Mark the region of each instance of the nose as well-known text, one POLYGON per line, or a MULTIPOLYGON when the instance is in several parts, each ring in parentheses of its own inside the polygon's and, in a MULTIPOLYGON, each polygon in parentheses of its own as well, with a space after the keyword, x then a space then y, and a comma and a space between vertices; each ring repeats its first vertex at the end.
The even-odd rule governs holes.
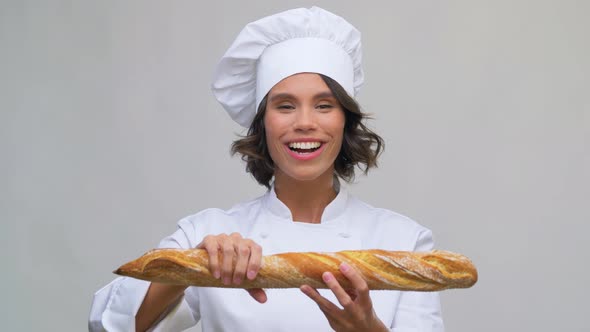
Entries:
POLYGON ((316 130, 317 126, 315 115, 313 108, 306 107, 299 109, 296 115, 294 124, 295 130, 303 131, 316 130))

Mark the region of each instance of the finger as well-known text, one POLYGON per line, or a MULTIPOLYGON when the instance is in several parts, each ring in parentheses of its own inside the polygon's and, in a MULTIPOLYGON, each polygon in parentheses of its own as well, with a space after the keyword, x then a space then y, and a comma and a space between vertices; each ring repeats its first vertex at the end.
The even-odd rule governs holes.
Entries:
POLYGON ((220 279, 219 256, 219 244, 212 235, 207 235, 203 240, 196 248, 204 249, 208 252, 209 258, 209 269, 215 279, 220 279))
POLYGON ((369 293, 369 288, 365 280, 359 272, 351 266, 346 263, 342 263, 339 268, 343 275, 350 280, 351 284, 356 292, 358 299, 359 303, 364 306, 367 305, 372 305, 369 293))
POLYGON ((233 264, 235 253, 234 244, 231 238, 227 236, 223 236, 221 246, 222 248, 223 256, 221 264, 221 276, 223 284, 227 285, 231 284, 231 280, 233 273, 233 264))
POLYGON ((317 290, 307 285, 300 286, 301 291, 316 303, 325 315, 332 317, 336 314, 342 310, 327 299, 322 296, 317 290))
POLYGON ((238 256, 237 257, 236 264, 233 275, 233 283, 239 285, 244 278, 250 257, 250 247, 246 241, 240 241, 238 246, 237 251, 238 256))
POLYGON ((233 239, 231 240, 237 241, 235 242, 242 240, 242 238, 241 234, 237 232, 234 232, 230 234, 229 237, 233 239))
POLYGON ((340 304, 346 309, 350 309, 351 306, 354 305, 354 302, 349 295, 341 286, 336 279, 333 274, 329 272, 325 272, 322 276, 323 281, 325 282, 329 289, 333 292, 337 299, 340 304))
POLYGON ((265 303, 267 300, 267 296, 264 290, 260 288, 254 288, 250 289, 246 289, 246 290, 257 302, 261 303, 265 303))
POLYGON ((248 263, 247 272, 247 278, 252 281, 257 275, 261 267, 262 261, 262 250, 261 246, 254 242, 250 240, 251 245, 250 246, 250 258, 248 263))

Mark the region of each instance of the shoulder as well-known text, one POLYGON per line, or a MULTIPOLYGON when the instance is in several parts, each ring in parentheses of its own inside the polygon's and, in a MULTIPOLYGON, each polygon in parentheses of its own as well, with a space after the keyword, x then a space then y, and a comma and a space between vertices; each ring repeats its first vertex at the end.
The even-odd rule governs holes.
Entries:
POLYGON ((178 227, 184 229, 191 229, 198 233, 204 232, 209 234, 215 232, 221 233, 230 232, 239 232, 241 228, 246 227, 251 223, 254 217, 258 212, 261 206, 262 196, 251 200, 239 203, 226 210, 218 208, 208 208, 191 215, 185 217, 178 222, 178 227))
POLYGON ((380 246, 389 247, 393 250, 411 250, 424 249, 423 241, 432 244, 432 233, 430 230, 409 217, 400 213, 387 209, 373 206, 352 196, 349 196, 350 221, 360 232, 364 232, 368 238, 377 242, 380 246))
POLYGON ((364 216, 363 221, 374 226, 381 225, 396 227, 416 231, 418 232, 428 230, 426 228, 406 215, 387 209, 373 206, 350 195, 349 199, 350 203, 351 212, 355 214, 364 216))

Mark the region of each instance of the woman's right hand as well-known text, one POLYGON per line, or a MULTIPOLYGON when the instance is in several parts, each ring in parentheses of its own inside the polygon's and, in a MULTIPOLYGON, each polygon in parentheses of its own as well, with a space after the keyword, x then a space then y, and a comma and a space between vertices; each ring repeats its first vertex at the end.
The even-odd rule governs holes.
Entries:
MULTIPOLYGON (((212 274, 216 279, 220 279, 226 285, 233 283, 237 285, 241 284, 244 279, 254 280, 261 266, 262 260, 262 248, 252 240, 244 238, 238 233, 231 234, 207 235, 196 248, 208 250, 209 258, 209 267, 212 274)), ((247 289, 250 295, 258 302, 263 303, 267 300, 266 294, 263 289, 258 288, 254 289, 247 289)))

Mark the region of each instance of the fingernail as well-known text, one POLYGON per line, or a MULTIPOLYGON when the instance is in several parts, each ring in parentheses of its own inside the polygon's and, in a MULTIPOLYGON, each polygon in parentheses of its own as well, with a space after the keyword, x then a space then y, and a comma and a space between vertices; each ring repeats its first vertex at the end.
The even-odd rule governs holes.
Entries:
POLYGON ((340 266, 340 270, 343 272, 347 272, 350 268, 351 267, 347 264, 346 263, 342 263, 340 266))
POLYGON ((333 276, 329 272, 325 272, 322 276, 324 281, 327 282, 332 280, 333 276))
POLYGON ((309 290, 309 288, 305 285, 304 285, 300 287, 300 289, 304 294, 308 294, 309 290))
POLYGON ((231 282, 229 277, 225 277, 224 279, 223 277, 223 282, 225 285, 229 285, 231 282))
POLYGON ((253 280, 254 279, 256 275, 255 271, 251 270, 247 272, 247 278, 251 280, 253 280))
POLYGON ((234 284, 235 284, 239 285, 242 281, 241 278, 237 277, 235 278, 234 279, 234 284))
POLYGON ((213 273, 215 279, 219 279, 220 277, 220 272, 218 271, 214 271, 214 275, 213 273))

